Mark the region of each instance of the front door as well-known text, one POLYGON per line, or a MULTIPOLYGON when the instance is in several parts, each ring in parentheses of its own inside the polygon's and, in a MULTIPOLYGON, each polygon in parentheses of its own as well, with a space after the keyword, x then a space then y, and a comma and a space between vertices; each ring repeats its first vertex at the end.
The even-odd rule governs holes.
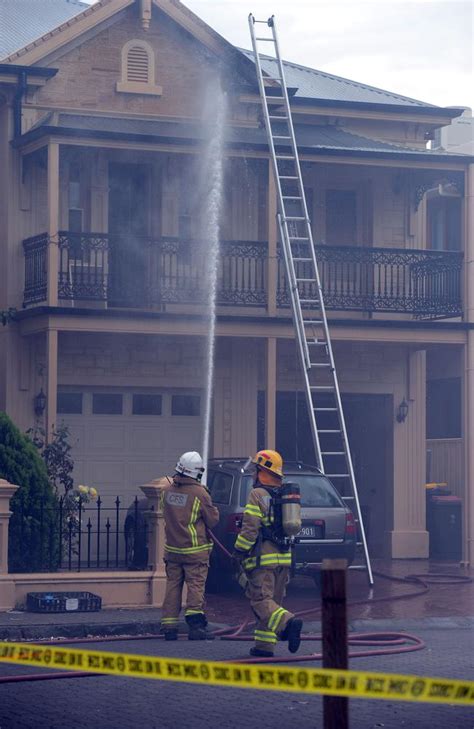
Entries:
POLYGON ((146 164, 122 163, 109 163, 109 212, 108 216, 110 240, 109 287, 109 301, 112 306, 143 306, 146 302, 147 281, 146 277, 147 267, 147 236, 149 232, 149 168, 146 164))

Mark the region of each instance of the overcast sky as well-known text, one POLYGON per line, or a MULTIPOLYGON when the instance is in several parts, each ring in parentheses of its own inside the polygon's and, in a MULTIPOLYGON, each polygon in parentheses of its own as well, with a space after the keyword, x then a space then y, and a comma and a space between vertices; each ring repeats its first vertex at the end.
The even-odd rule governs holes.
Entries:
POLYGON ((473 42, 474 32, 474 0, 183 0, 187 6, 234 45, 250 48, 247 16, 250 11, 260 20, 275 14, 282 53, 285 59, 441 106, 474 106, 473 42))
POLYGON ((474 2, 470 0, 246 0, 185 0, 185 4, 233 44, 249 48, 250 42, 246 16, 250 10, 257 19, 264 19, 275 13, 282 54, 286 59, 338 75, 442 106, 457 105, 474 106, 473 47, 474 28, 473 21, 474 2))

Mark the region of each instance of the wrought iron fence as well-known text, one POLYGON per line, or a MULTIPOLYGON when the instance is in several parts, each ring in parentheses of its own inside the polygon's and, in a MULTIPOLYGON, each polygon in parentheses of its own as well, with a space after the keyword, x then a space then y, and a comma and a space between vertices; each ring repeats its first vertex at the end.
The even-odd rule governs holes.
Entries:
MULTIPOLYGON (((64 498, 58 499, 55 506, 51 507, 51 502, 40 501, 39 507, 32 511, 21 500, 16 514, 12 517, 22 546, 22 571, 32 572, 55 571, 69 571, 147 568, 148 529, 143 507, 144 502, 136 496, 133 504, 127 507, 122 505, 122 501, 118 495, 108 506, 99 496, 95 502, 86 502, 79 496, 71 509, 70 501, 64 498)), ((14 567, 14 571, 21 571, 14 567)))
MULTIPOLYGON (((410 313, 416 318, 431 318, 454 317, 462 315, 461 283, 463 253, 441 251, 318 245, 316 251, 321 282, 326 308, 334 310, 348 310, 372 312, 410 313)), ((277 301, 279 306, 289 306, 290 300, 284 264, 281 255, 279 259, 277 301)), ((304 279, 312 276, 312 264, 295 262, 297 277, 304 279)), ((302 284, 304 298, 310 298, 317 293, 313 284, 302 284)))
MULTIPOLYGON (((175 238, 150 238, 89 233, 79 234, 63 231, 59 235, 58 295, 61 301, 91 301, 112 307, 153 308, 168 304, 205 303, 209 296, 206 270, 209 264, 204 241, 194 240, 185 241, 175 238)), ((327 309, 352 311, 406 313, 418 318, 456 317, 462 315, 461 274, 463 257, 461 252, 344 246, 317 245, 316 249, 324 297, 327 309)), ((267 300, 267 243, 251 241, 223 241, 218 266, 217 304, 221 306, 265 307, 267 300)), ((24 241, 25 255, 25 306, 46 299, 46 270, 48 237, 44 234, 24 241)), ((277 303, 281 308, 289 305, 289 295, 283 261, 280 256, 278 264, 277 303)), ((299 261, 296 265, 298 279, 311 277, 311 265, 299 261)), ((307 283, 303 295, 310 297, 315 293, 307 283)))

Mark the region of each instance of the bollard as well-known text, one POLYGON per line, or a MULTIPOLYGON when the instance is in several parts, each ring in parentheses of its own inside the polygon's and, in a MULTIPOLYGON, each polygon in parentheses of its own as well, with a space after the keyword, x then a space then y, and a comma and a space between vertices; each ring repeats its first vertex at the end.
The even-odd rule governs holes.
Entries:
MULTIPOLYGON (((333 560, 323 560, 322 569, 322 628, 323 650, 323 668, 348 669, 347 618, 346 585, 347 561, 342 559, 333 560)), ((348 706, 348 698, 341 696, 323 696, 323 723, 324 729, 348 729, 349 725, 348 706)))

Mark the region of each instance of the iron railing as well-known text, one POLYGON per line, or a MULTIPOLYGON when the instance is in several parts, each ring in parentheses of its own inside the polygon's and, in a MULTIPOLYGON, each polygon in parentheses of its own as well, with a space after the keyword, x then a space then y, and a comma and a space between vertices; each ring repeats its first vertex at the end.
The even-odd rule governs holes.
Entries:
POLYGON ((137 495, 132 505, 123 507, 119 495, 107 505, 99 496, 95 502, 88 503, 78 496, 72 511, 68 500, 59 497, 54 506, 43 500, 33 509, 21 499, 13 514, 10 530, 10 539, 19 539, 22 549, 21 561, 24 566, 13 565, 13 571, 39 572, 64 570, 69 571, 146 568, 148 535, 147 524, 142 504, 137 495), (18 533, 14 534, 12 530, 13 524, 18 533))
MULTIPOLYGON (((195 240, 185 241, 170 237, 156 239, 150 238, 89 233, 79 234, 63 231, 59 233, 58 294, 60 301, 78 302, 91 301, 100 306, 153 309, 169 304, 204 304, 208 298, 206 269, 209 264, 204 241, 195 240)), ((316 249, 325 301, 328 309, 352 311, 406 313, 418 318, 458 317, 462 315, 461 279, 462 253, 426 250, 318 245, 316 249)), ((221 306, 265 307, 267 303, 268 248, 266 243, 253 241, 223 241, 221 247, 218 274, 217 304, 221 306)), ((46 300, 46 271, 48 236, 44 234, 24 241, 25 257, 25 306, 46 300)), ((283 261, 278 259, 277 303, 280 308, 289 306, 289 295, 283 261)), ((298 278, 310 278, 307 264, 297 263, 298 278)), ((307 285, 307 295, 312 293, 307 285)))
MULTIPOLYGON (((325 303, 328 309, 373 312, 411 313, 415 318, 432 318, 455 317, 462 315, 461 283, 463 253, 426 250, 317 245, 316 251, 325 303)), ((279 306, 289 306, 290 302, 283 260, 279 257, 277 301, 279 306)), ((308 264, 300 262, 296 264, 298 278, 310 278, 312 273, 308 264)), ((303 298, 310 298, 315 295, 314 285, 304 283, 301 287, 303 298)))

